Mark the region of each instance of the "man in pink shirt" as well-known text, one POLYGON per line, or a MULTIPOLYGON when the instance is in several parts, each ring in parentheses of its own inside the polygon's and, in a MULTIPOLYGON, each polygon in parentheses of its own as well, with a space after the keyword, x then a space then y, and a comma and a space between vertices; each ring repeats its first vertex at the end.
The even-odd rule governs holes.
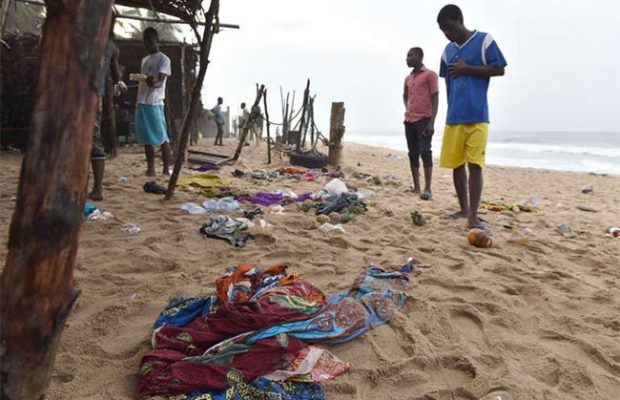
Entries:
POLYGON ((414 193, 420 193, 420 156, 424 164, 425 187, 420 196, 424 200, 428 200, 432 197, 431 186, 433 161, 432 156, 431 143, 434 132, 434 124, 438 108, 438 75, 424 66, 423 61, 424 54, 422 49, 418 47, 409 49, 406 60, 408 67, 414 68, 405 80, 403 98, 406 109, 404 122, 410 162, 414 185, 412 189, 414 193))

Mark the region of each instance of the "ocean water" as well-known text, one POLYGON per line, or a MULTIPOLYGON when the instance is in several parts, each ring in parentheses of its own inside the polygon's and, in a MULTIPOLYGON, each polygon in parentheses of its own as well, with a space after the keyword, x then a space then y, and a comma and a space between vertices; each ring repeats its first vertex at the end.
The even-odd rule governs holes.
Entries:
MULTIPOLYGON (((496 131, 492 130, 489 135, 489 142, 487 146, 487 164, 494 165, 537 168, 555 170, 588 172, 620 175, 620 132, 524 132, 496 131)), ((407 151, 406 139, 403 132, 370 132, 348 131, 345 135, 346 141, 385 147, 392 149, 407 151)), ((434 156, 438 157, 440 153, 442 136, 437 131, 433 140, 433 148, 434 156)))

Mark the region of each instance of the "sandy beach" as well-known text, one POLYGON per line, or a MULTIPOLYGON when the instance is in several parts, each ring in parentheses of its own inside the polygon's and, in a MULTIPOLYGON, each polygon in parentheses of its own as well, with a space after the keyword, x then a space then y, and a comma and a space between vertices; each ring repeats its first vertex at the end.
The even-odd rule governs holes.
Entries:
MULTIPOLYGON (((210 292, 226 266, 242 263, 266 265, 284 263, 328 293, 346 290, 363 267, 374 264, 391 269, 411 258, 429 267, 411 281, 409 306, 390 325, 379 327, 360 338, 331 348, 337 356, 353 365, 351 371, 326 385, 329 400, 359 399, 476 400, 493 390, 507 390, 515 399, 568 400, 617 400, 620 396, 620 239, 605 235, 606 228, 620 225, 620 177, 491 166, 486 169, 483 201, 534 205, 538 212, 483 211, 481 215, 490 225, 494 246, 483 250, 467 244, 464 220, 452 221, 441 217, 457 206, 450 171, 436 168, 432 201, 425 202, 405 191, 411 178, 405 152, 347 143, 342 164, 346 183, 377 194, 367 199, 369 211, 344 226, 347 234, 320 232, 314 213, 302 213, 295 204, 285 206, 284 215, 265 214, 271 228, 251 228, 256 238, 240 249, 224 241, 204 238, 198 231, 209 215, 188 215, 179 208, 186 201, 201 203, 206 199, 193 190, 178 190, 174 200, 165 203, 162 196, 143 193, 145 158, 139 147, 121 149, 119 157, 107 163, 104 184, 106 200, 95 203, 117 219, 83 222, 74 286, 82 291, 64 332, 49 393, 49 399, 135 399, 140 358, 149 351, 153 322, 170 298, 177 295, 193 296, 210 292), (401 179, 403 186, 375 185, 352 177, 355 171, 381 176, 392 173, 401 179), (413 226, 409 214, 416 209, 429 218, 426 226, 413 226), (142 232, 133 236, 119 229, 123 223, 138 223, 142 232), (576 237, 567 238, 554 231, 563 222, 570 226, 576 237), (594 194, 582 194, 581 187, 592 184, 594 194), (598 212, 580 211, 577 206, 591 207, 598 212)), ((288 164, 277 158, 267 167, 264 145, 245 147, 239 163, 218 170, 217 174, 252 192, 285 188, 299 193, 320 191, 330 178, 320 177, 316 182, 264 181, 232 177, 233 169, 277 168, 288 164)), ((9 224, 15 203, 21 155, 5 151, 0 159, 0 206, 1 240, 0 257, 4 265, 9 224)), ((228 139, 222 153, 234 152, 234 140, 228 139)), ((157 176, 158 183, 165 184, 166 178, 157 176)))

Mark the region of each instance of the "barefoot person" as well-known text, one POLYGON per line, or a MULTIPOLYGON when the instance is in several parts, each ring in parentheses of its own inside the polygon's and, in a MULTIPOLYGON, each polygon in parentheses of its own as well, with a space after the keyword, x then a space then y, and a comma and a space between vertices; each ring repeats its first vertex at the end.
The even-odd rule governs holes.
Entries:
POLYGON ((425 187, 420 196, 423 200, 428 200, 432 197, 431 186, 433 161, 432 156, 431 143, 434 132, 434 124, 438 108, 438 77, 436 73, 426 68, 423 63, 424 54, 422 49, 414 46, 407 54, 407 65, 414 69, 405 79, 403 98, 406 109, 404 123, 409 155, 410 166, 414 183, 413 192, 420 193, 420 156, 424 166, 425 187))
POLYGON ((120 68, 118 61, 119 57, 119 50, 112 40, 115 18, 113 17, 110 27, 109 36, 104 49, 104 53, 98 85, 98 98, 96 115, 95 120, 93 144, 91 151, 91 165, 93 173, 93 187, 88 197, 92 200, 98 201, 103 200, 103 189, 102 185, 105 168, 105 164, 106 154, 105 155, 101 131, 101 126, 103 111, 103 98, 106 94, 106 81, 110 75, 114 82, 116 82, 115 87, 118 91, 127 91, 126 85, 122 82, 120 68))
POLYGON ((465 26, 460 8, 454 5, 446 5, 438 14, 437 21, 440 29, 451 42, 446 46, 441 61, 440 76, 445 78, 448 97, 448 106, 446 126, 444 132, 440 162, 440 167, 453 169, 453 179, 461 210, 448 216, 452 218, 466 217, 470 227, 486 228, 477 217, 483 184, 482 168, 485 164, 485 154, 488 132, 489 119, 487 93, 491 76, 504 76, 504 69, 507 64, 497 44, 490 34, 477 31, 470 31, 465 26), (469 181, 465 166, 469 171, 469 181))
POLYGON ((163 175, 169 175, 170 149, 164 107, 166 80, 171 74, 171 63, 169 58, 159 51, 158 40, 158 32, 153 28, 147 28, 143 34, 143 42, 150 55, 143 58, 141 65, 141 73, 146 75, 146 79, 140 82, 138 92, 136 118, 136 135, 139 144, 144 145, 147 162, 147 176, 155 176, 155 167, 154 163, 155 153, 154 146, 161 146, 163 163, 163 175))

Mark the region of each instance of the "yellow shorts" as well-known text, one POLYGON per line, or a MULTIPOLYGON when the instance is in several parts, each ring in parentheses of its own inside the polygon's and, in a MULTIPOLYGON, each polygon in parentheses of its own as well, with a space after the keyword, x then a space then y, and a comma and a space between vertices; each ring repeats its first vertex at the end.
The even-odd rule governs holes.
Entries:
POLYGON ((488 134, 488 123, 475 123, 472 124, 446 125, 444 132, 440 161, 440 167, 454 169, 459 167, 467 163, 476 164, 482 167, 485 165, 485 157, 488 134))

